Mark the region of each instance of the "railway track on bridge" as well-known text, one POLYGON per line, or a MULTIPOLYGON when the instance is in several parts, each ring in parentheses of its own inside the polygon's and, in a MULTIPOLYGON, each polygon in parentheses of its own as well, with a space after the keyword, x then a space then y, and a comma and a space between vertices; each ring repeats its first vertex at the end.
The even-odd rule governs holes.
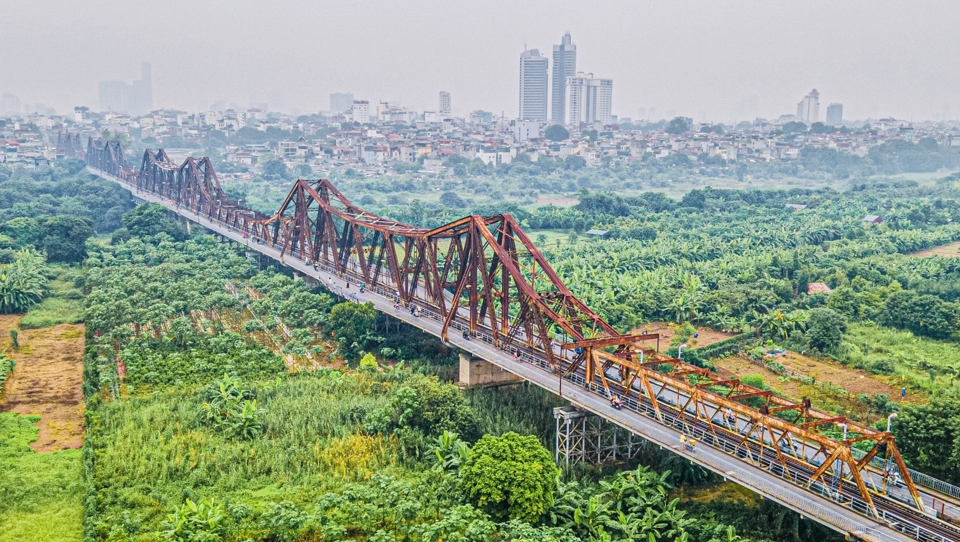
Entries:
MULTIPOLYGON (((173 163, 163 150, 145 151, 139 170, 128 167, 120 144, 89 139, 84 157, 91 172, 121 184, 141 199, 160 204, 186 218, 317 279, 335 293, 350 281, 368 285, 362 297, 383 311, 566 398, 573 403, 817 521, 863 540, 944 542, 960 540, 960 529, 932 515, 933 498, 958 511, 958 489, 927 477, 918 489, 897 448, 893 435, 732 380, 722 380, 712 372, 663 355, 643 345, 654 336, 619 334, 570 292, 510 215, 471 216, 431 230, 384 219, 353 205, 329 181, 297 181, 280 209, 272 215, 257 213, 226 197, 208 158, 173 163), (695 453, 677 447, 681 433, 702 443, 695 453), (397 303, 421 308, 420 316, 393 309, 397 303), (823 433, 843 427, 845 439, 836 440, 823 433), (623 409, 614 409, 609 400, 614 395, 622 397, 623 409), (904 487, 896 488, 890 472, 898 472, 904 487), (854 445, 865 450, 855 455, 854 445)), ((77 138, 67 135, 63 143, 77 156, 77 138)))

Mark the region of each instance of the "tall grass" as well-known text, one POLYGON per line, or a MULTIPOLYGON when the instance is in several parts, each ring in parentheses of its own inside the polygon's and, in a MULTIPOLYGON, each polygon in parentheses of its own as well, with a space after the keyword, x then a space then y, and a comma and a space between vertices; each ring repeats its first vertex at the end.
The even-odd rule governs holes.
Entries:
POLYGON ((852 323, 844 337, 846 350, 841 359, 855 366, 886 375, 892 385, 906 386, 913 391, 933 392, 938 390, 957 386, 956 378, 960 375, 960 344, 919 337, 907 331, 901 331, 872 324, 852 323))
POLYGON ((82 499, 85 485, 82 479, 81 450, 67 450, 41 454, 34 452, 28 444, 37 438, 37 416, 20 416, 14 413, 0 413, 0 542, 12 542, 81 541, 83 536, 83 512, 82 499))
POLYGON ((376 472, 414 478, 418 469, 405 460, 396 438, 361 433, 361 421, 367 413, 387 405, 390 398, 373 376, 354 372, 339 378, 307 374, 257 384, 257 402, 266 410, 261 418, 266 432, 255 441, 233 440, 199 423, 197 415, 202 403, 197 389, 179 389, 100 405, 87 436, 96 452, 94 483, 98 489, 99 531, 131 514, 147 533, 155 529, 162 516, 189 497, 195 500, 206 497, 243 502, 255 507, 285 500, 300 504, 312 502, 323 493, 340 488, 346 482, 366 480, 376 472))
POLYGON ((65 323, 74 324, 83 322, 83 271, 78 268, 72 268, 63 264, 50 266, 52 278, 48 284, 49 289, 47 294, 40 303, 31 307, 20 321, 20 327, 24 329, 49 327, 55 325, 65 323))

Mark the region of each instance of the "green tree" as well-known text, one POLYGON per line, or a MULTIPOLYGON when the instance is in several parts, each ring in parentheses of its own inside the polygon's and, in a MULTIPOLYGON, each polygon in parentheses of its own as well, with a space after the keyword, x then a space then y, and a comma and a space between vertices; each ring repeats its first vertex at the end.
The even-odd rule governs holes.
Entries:
POLYGON ((297 164, 293 169, 293 174, 296 178, 303 179, 309 179, 313 174, 312 168, 306 164, 297 164))
POLYGON ((569 130, 558 124, 554 124, 546 128, 544 132, 544 137, 549 140, 557 142, 563 141, 570 138, 569 130))
POLYGON ((40 238, 40 225, 36 219, 27 217, 18 217, 7 221, 0 227, 0 233, 7 235, 15 240, 18 246, 37 245, 40 238))
POLYGON ((908 330, 918 335, 938 339, 948 339, 957 329, 960 312, 956 304, 945 302, 936 296, 927 294, 919 294, 913 291, 903 290, 894 293, 887 297, 880 319, 881 323, 902 329, 908 330))
POLYGON ((18 252, 13 263, 0 265, 0 314, 24 313, 41 300, 46 291, 47 283, 45 276, 45 267, 42 255, 28 250, 18 252))
POLYGON ((90 219, 73 216, 53 216, 42 219, 39 225, 39 248, 43 250, 50 261, 59 262, 81 262, 86 256, 86 240, 95 233, 90 219))
POLYGON ((513 432, 509 432, 499 437, 486 435, 477 442, 461 472, 461 483, 468 497, 480 508, 499 520, 515 519, 532 523, 537 521, 552 504, 557 487, 559 472, 551 455, 534 436, 521 436, 513 432))
POLYGON ((897 445, 903 456, 912 467, 943 480, 953 483, 960 483, 960 403, 957 399, 941 397, 922 404, 903 404, 894 426, 897 445))
POLYGON ((807 326, 807 337, 810 347, 823 352, 832 352, 841 345, 843 333, 847 330, 847 324, 842 315, 831 309, 822 307, 810 310, 807 326))
POLYGON ((265 179, 280 180, 285 180, 290 179, 294 176, 290 169, 281 161, 274 159, 270 159, 262 164, 263 175, 265 179))
POLYGON ((447 191, 442 193, 438 201, 443 205, 447 207, 458 209, 465 207, 466 205, 462 198, 454 192, 447 191))
POLYGON ((786 123, 782 126, 782 130, 784 134, 804 132, 807 130, 807 125, 801 122, 792 121, 786 123))
POLYGON ((372 303, 359 304, 350 302, 344 302, 336 305, 331 309, 328 324, 333 335, 339 343, 339 351, 348 361, 355 362, 359 360, 362 352, 376 343, 377 339, 373 332, 373 328, 376 318, 376 312, 372 303))
POLYGON ((131 236, 151 237, 160 233, 164 233, 170 236, 176 241, 185 240, 188 236, 185 228, 176 221, 168 217, 168 212, 163 206, 156 204, 145 204, 135 208, 122 216, 122 223, 131 236))
POLYGON ((676 117, 669 122, 664 130, 667 133, 676 135, 677 134, 681 134, 690 131, 691 127, 690 122, 685 117, 676 117))
POLYGON ((568 155, 564 160, 564 169, 574 171, 583 169, 586 165, 586 160, 580 156, 576 155, 568 155))

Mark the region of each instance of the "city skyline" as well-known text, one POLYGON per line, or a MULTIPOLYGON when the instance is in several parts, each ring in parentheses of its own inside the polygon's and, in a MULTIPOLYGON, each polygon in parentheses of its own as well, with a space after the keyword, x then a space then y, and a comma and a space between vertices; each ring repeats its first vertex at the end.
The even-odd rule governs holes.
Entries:
POLYGON ((464 5, 441 22, 437 2, 418 0, 413 7, 293 2, 284 10, 271 10, 252 2, 194 4, 173 0, 170 7, 208 22, 209 31, 196 35, 134 32, 128 21, 149 20, 150 8, 111 0, 84 5, 55 0, 24 10, 11 11, 0 23, 0 47, 19 52, 4 59, 0 91, 18 97, 21 104, 48 104, 61 113, 80 105, 98 107, 98 81, 128 79, 144 58, 153 62, 154 106, 198 111, 211 103, 266 104, 275 110, 307 112, 325 110, 329 93, 348 91, 371 102, 396 101, 416 110, 435 110, 440 89, 458 95, 452 114, 464 117, 477 108, 513 117, 517 111, 515 60, 526 42, 549 55, 558 37, 569 30, 579 45, 577 64, 617 81, 618 93, 613 115, 636 118, 641 108, 715 121, 747 120, 791 114, 799 96, 814 86, 822 92, 823 103, 843 103, 846 119, 890 117, 918 120, 956 119, 960 113, 960 71, 955 58, 941 53, 960 45, 950 23, 960 15, 960 5, 946 1, 906 6, 894 2, 806 3, 811 9, 795 10, 759 2, 677 3, 668 4, 604 2, 598 7, 619 13, 617 17, 581 17, 574 2, 557 2, 547 11, 538 3, 515 6, 494 0, 489 9, 464 5), (321 32, 305 31, 318 21, 338 21, 321 32), (390 49, 359 36, 380 33, 390 49), (267 32, 278 37, 269 43, 247 38, 267 32), (497 6, 515 13, 509 20, 496 19, 497 6), (421 66, 402 58, 432 58, 421 66), (72 55, 53 52, 68 43, 72 55), (104 20, 96 14, 110 11, 116 16, 104 20), (411 38, 422 30, 430 38, 411 38))

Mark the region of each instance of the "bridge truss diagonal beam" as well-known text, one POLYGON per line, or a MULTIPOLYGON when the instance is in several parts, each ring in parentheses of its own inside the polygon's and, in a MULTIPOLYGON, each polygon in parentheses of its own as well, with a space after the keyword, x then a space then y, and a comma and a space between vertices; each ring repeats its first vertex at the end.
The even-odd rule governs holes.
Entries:
POLYGON ((277 251, 281 263, 285 258, 334 273, 340 279, 362 281, 369 289, 408 307, 418 307, 435 315, 441 326, 437 334, 447 341, 452 328, 486 340, 499 351, 542 360, 544 368, 561 380, 572 379, 591 392, 649 408, 663 424, 668 418, 717 442, 735 442, 734 455, 748 464, 773 466, 794 478, 800 487, 839 502, 865 502, 863 513, 879 521, 890 508, 925 514, 924 504, 899 453, 892 434, 814 409, 808 402, 797 403, 662 354, 642 343, 660 338, 652 335, 622 335, 579 300, 566 286, 511 215, 469 216, 431 230, 383 218, 354 205, 329 180, 297 180, 279 209, 269 216, 252 210, 226 195, 208 158, 188 158, 178 165, 162 150, 144 152, 137 171, 128 166, 120 143, 89 139, 85 155, 89 167, 110 176, 139 193, 151 195, 170 208, 223 231, 240 234, 250 246, 265 252, 277 251), (909 495, 895 502, 888 495, 888 469, 876 466, 895 464, 909 495), (858 460, 853 445, 863 450, 858 460), (835 437, 842 426, 845 438, 835 437))

